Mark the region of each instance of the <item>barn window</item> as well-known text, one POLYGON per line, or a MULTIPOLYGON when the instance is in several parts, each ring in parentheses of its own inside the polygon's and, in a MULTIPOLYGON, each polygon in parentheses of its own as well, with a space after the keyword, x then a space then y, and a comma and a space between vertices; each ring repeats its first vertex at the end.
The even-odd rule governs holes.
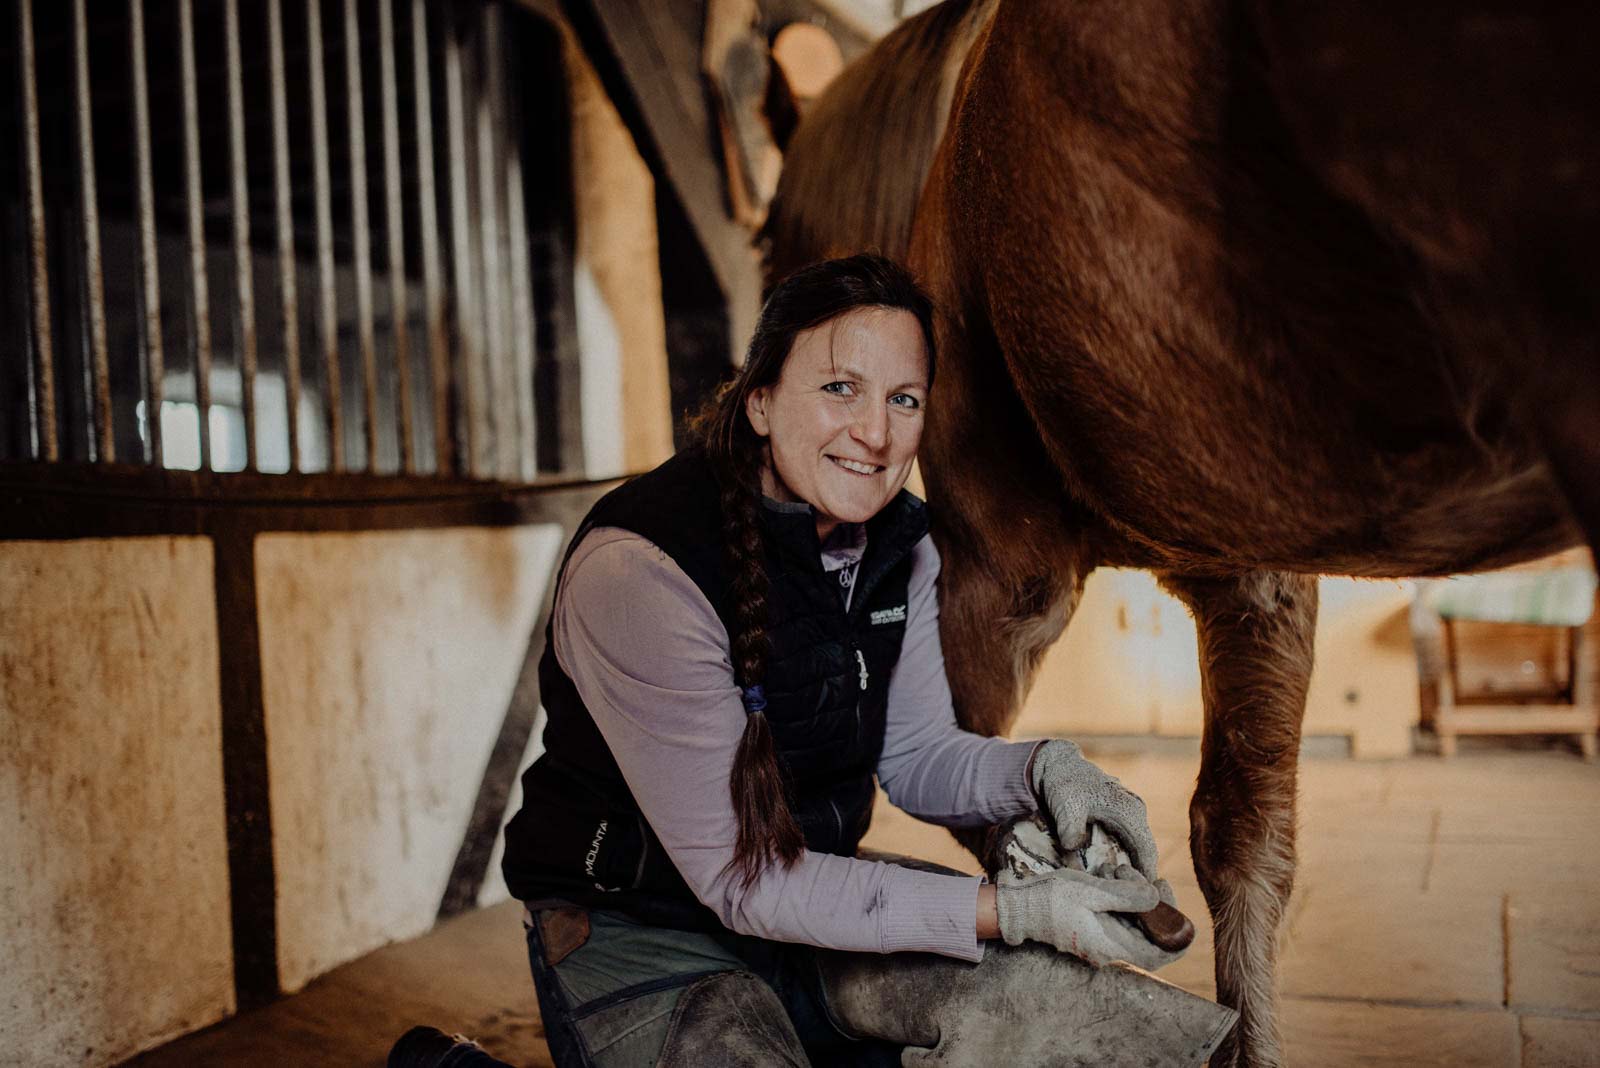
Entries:
POLYGON ((355 473, 527 481, 576 469, 578 457, 563 455, 574 355, 562 339, 570 297, 570 177, 560 135, 564 103, 559 43, 548 25, 512 4, 390 0, 129 0, 125 4, 15 0, 0 52, 9 83, 0 92, 0 140, 7 163, 0 178, 0 459, 226 472, 355 473))

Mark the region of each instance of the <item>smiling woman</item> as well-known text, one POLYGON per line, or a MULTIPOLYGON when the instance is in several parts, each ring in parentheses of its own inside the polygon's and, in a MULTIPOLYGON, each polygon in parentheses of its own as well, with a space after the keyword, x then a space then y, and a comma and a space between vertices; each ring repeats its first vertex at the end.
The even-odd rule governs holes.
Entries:
MULTIPOLYGON (((1089 967, 1120 958, 1153 969, 1170 959, 1111 912, 1146 912, 1167 897, 1141 803, 1062 740, 1037 745, 980 737, 957 728, 939 642, 936 554, 924 504, 904 489, 921 436, 936 367, 929 302, 907 271, 880 257, 863 255, 808 266, 777 286, 763 310, 742 369, 693 424, 694 446, 605 496, 582 522, 561 571, 540 676, 545 752, 524 776, 524 807, 507 828, 503 867, 510 890, 526 903, 530 960, 551 1052, 557 1066, 898 1064, 903 1046, 940 1044, 958 1062, 985 1062, 1011 1039, 959 984, 1007 999, 1078 983, 1085 1011, 1112 998, 1159 1010, 1165 1029, 1133 1010, 1113 1028, 1119 1046, 1143 1050, 1181 1021, 1204 1024, 1166 1064, 1202 1061, 1232 1020, 1226 1009, 1185 1015, 1170 1000, 1199 1001, 1140 974, 1089 967), (876 779, 894 804, 934 824, 978 827, 1049 808, 1063 841, 1083 836, 1091 819, 1122 833, 1137 864, 1104 879, 1065 869, 1001 889, 959 872, 856 856, 871 815, 876 779), (905 952, 942 955, 965 970, 933 981, 902 955, 878 971, 860 961, 905 952), (931 1013, 932 1030, 901 1012, 912 1001, 931 1013), (1060 951, 1011 949, 1028 938, 1060 951)), ((1092 1033, 1095 1023, 1064 1010, 1038 1031, 1041 1055, 1064 1032, 1092 1033)), ((1045 1054, 1021 1063, 1070 1063, 1045 1054)))

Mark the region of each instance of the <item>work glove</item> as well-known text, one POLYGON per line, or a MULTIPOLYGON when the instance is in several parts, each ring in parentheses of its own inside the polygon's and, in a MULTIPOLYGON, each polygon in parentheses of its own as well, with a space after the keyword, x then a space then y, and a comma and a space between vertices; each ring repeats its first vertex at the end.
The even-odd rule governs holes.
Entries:
POLYGON ((1028 939, 1050 945, 1059 951, 1076 956, 1097 967, 1118 959, 1152 971, 1177 958, 1151 944, 1133 924, 1114 913, 1142 913, 1155 907, 1160 899, 1158 889, 1126 864, 1111 879, 1064 867, 1012 883, 996 885, 996 907, 1001 936, 1013 947, 1028 939))
POLYGON ((1150 882, 1157 879, 1157 847, 1149 825, 1144 801, 1083 756, 1077 744, 1066 740, 1049 740, 1035 751, 1030 782, 1043 811, 1050 817, 1060 847, 1071 852, 1087 845, 1092 821, 1103 825, 1128 853, 1134 867, 1150 882))

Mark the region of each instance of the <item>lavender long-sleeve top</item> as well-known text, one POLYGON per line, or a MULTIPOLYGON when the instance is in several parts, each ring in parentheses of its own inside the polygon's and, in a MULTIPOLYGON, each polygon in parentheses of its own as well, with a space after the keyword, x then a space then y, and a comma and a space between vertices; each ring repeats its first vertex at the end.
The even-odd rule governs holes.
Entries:
MULTIPOLYGON (((727 872, 738 828, 728 780, 746 718, 734 680, 727 631, 699 588, 664 552, 636 533, 602 526, 584 536, 567 564, 554 609, 554 651, 601 731, 646 819, 696 896, 737 933, 859 952, 928 951, 977 962, 983 954, 976 937, 977 878, 916 871, 902 866, 807 851, 788 869, 776 864, 747 889, 727 872)), ((876 775, 892 803, 923 820, 950 826, 982 825, 1025 814, 1036 806, 1025 772, 1034 745, 981 737, 958 728, 944 671, 935 584, 941 562, 931 539, 924 537, 913 550, 904 643, 887 695, 886 736, 876 775)), ((863 528, 845 526, 824 546, 823 567, 839 576, 847 600, 864 544, 863 528)))

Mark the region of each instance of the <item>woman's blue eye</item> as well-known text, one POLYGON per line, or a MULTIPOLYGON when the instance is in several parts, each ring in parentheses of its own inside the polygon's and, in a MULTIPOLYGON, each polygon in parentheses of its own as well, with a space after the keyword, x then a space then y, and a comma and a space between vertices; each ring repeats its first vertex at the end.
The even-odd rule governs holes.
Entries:
POLYGON ((847 395, 852 392, 854 387, 851 383, 840 381, 828 383, 821 387, 823 391, 840 395, 847 395))
POLYGON ((900 393, 891 397, 891 403, 903 407, 910 409, 918 409, 921 405, 920 399, 910 394, 900 393))

